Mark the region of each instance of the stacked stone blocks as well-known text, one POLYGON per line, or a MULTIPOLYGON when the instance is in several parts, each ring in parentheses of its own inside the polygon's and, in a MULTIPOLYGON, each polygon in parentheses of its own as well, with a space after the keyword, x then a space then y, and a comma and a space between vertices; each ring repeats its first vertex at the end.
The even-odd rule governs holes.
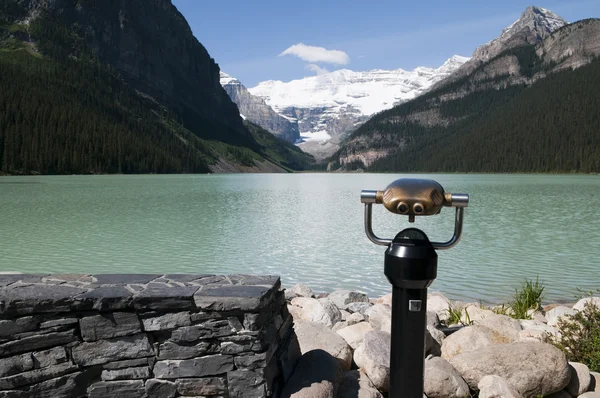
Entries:
POLYGON ((276 397, 289 377, 300 354, 298 345, 278 277, 191 275, 0 275, 0 398, 43 397, 136 397, 276 397))

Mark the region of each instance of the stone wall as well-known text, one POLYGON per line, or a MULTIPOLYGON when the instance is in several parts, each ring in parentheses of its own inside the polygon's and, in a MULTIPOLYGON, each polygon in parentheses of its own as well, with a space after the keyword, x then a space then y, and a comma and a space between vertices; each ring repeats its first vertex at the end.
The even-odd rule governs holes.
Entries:
POLYGON ((190 275, 0 275, 0 398, 71 397, 151 397, 276 397, 293 370, 300 353, 278 277, 190 275))

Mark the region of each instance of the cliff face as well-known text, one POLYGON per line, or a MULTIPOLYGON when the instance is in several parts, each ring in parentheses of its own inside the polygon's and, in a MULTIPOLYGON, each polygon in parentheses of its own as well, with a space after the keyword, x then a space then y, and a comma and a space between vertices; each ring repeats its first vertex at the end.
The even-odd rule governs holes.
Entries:
POLYGON ((222 88, 219 81, 219 68, 203 46, 194 36, 186 20, 169 0, 19 0, 20 4, 28 11, 27 21, 46 14, 67 27, 75 35, 79 37, 89 51, 102 62, 115 68, 124 80, 134 88, 162 103, 169 105, 190 119, 199 116, 215 124, 228 127, 231 133, 249 137, 236 108, 222 88))
POLYGON ((220 76, 221 84, 233 102, 238 105, 239 111, 241 115, 250 121, 271 132, 278 137, 286 141, 293 143, 297 142, 300 138, 299 130, 297 121, 288 119, 278 114, 262 99, 251 94, 241 82, 221 71, 220 76))

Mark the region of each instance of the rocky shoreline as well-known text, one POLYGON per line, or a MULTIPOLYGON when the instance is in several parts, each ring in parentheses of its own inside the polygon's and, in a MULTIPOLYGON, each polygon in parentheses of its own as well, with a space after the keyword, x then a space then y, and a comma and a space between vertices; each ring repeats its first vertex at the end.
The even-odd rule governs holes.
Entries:
MULTIPOLYGON (((509 313, 510 309, 487 308, 475 303, 452 302, 439 292, 428 295, 425 358, 425 395, 429 398, 453 398, 477 396, 481 398, 505 397, 600 398, 600 374, 589 370, 585 364, 568 362, 562 350, 549 343, 560 336, 559 319, 582 311, 587 302, 600 305, 600 297, 589 297, 578 301, 575 305, 553 304, 528 313, 530 319, 517 320, 497 312, 509 313), (459 309, 460 321, 455 310, 452 318, 449 309, 459 309)), ((316 294, 306 285, 295 285, 285 291, 287 306, 294 319, 294 328, 303 354, 286 388, 296 398, 336 397, 341 398, 378 398, 386 396, 389 382, 389 361, 391 322, 391 294, 374 299, 360 292, 340 290, 327 294, 316 294)))

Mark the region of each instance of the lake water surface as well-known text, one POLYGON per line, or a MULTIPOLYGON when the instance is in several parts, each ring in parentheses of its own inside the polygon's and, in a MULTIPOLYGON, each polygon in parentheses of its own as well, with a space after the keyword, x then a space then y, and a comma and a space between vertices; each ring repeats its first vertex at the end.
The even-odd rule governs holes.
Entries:
MULTIPOLYGON (((232 175, 0 177, 0 271, 17 271, 31 273, 212 273, 279 274, 285 287, 300 282, 308 284, 316 291, 330 291, 336 288, 358 289, 374 296, 388 294, 390 287, 383 274, 384 247, 374 245, 367 240, 363 227, 363 207, 359 199, 361 189, 382 189, 402 174, 236 174, 232 175)), ((452 298, 490 302, 506 301, 524 278, 539 278, 547 284, 547 300, 573 300, 577 287, 588 290, 600 288, 600 176, 564 175, 409 175, 435 179, 449 192, 470 193, 470 206, 466 209, 463 239, 454 249, 439 252, 438 277, 431 289, 442 291, 452 298)), ((440 216, 420 218, 413 226, 426 230, 432 240, 446 240, 453 234, 454 210, 445 208, 440 216)), ((388 213, 381 205, 374 208, 374 230, 381 237, 391 237, 408 225, 406 218, 388 213)))

